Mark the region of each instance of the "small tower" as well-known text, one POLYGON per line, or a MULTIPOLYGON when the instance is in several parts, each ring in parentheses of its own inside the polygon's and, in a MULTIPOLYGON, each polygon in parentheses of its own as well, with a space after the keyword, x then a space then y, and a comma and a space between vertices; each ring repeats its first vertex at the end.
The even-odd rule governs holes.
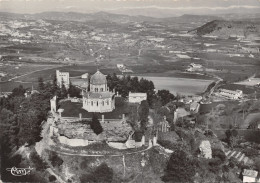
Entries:
POLYGON ((50 101, 51 108, 51 112, 57 112, 57 96, 54 96, 50 101))

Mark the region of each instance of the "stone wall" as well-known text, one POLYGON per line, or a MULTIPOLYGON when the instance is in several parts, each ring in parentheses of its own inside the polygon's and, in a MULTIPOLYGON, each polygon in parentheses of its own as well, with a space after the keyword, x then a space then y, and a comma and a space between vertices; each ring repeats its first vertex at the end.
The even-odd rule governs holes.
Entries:
POLYGON ((63 136, 59 136, 58 139, 60 143, 70 146, 74 147, 79 146, 85 146, 89 145, 89 141, 84 139, 68 139, 67 137, 63 136))

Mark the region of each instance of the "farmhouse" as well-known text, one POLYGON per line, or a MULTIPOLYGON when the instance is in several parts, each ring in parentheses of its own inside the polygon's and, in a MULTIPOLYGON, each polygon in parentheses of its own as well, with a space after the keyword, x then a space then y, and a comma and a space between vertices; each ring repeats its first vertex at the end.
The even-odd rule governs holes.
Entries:
POLYGON ((145 93, 131 93, 130 91, 129 96, 129 103, 141 103, 142 101, 147 99, 147 94, 145 93))
POLYGON ((224 89, 220 89, 219 94, 224 97, 231 99, 237 99, 242 98, 243 92, 240 90, 236 90, 236 91, 224 89))

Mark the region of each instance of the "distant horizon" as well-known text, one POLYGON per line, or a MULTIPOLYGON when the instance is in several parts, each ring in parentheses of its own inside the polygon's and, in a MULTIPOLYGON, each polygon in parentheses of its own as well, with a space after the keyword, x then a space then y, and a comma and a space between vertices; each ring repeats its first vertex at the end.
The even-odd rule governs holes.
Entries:
POLYGON ((45 11, 34 13, 21 13, 17 12, 1 11, 0 9, 0 13, 7 13, 21 15, 33 15, 47 13, 67 13, 84 14, 91 14, 104 13, 118 15, 133 16, 144 16, 154 18, 165 18, 176 17, 180 17, 185 15, 204 16, 216 16, 233 15, 260 15, 260 12, 253 13, 249 12, 245 12, 239 13, 236 12, 232 13, 228 12, 216 14, 197 14, 190 12, 192 13, 186 13, 166 16, 162 17, 145 15, 138 15, 140 14, 135 15, 120 13, 115 12, 111 12, 104 10, 89 12, 85 12, 67 11, 45 11))
POLYGON ((64 12, 87 13, 107 12, 108 13, 128 15, 140 15, 154 17, 165 17, 180 16, 184 14, 199 15, 207 15, 230 14, 254 14, 260 12, 260 0, 0 0, 0 12, 14 13, 23 14, 32 14, 48 12, 64 12))

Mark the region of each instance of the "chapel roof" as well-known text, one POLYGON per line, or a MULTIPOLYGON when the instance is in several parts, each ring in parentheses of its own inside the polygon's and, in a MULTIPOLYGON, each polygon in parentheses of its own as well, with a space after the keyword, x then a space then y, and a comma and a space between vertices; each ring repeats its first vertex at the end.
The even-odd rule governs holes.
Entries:
POLYGON ((91 76, 90 80, 90 84, 97 85, 107 84, 106 76, 103 74, 98 70, 95 74, 91 76))
POLYGON ((102 92, 98 93, 94 92, 86 92, 85 94, 84 92, 84 97, 88 98, 89 99, 97 99, 101 98, 104 99, 111 98, 114 94, 110 92, 102 92))

